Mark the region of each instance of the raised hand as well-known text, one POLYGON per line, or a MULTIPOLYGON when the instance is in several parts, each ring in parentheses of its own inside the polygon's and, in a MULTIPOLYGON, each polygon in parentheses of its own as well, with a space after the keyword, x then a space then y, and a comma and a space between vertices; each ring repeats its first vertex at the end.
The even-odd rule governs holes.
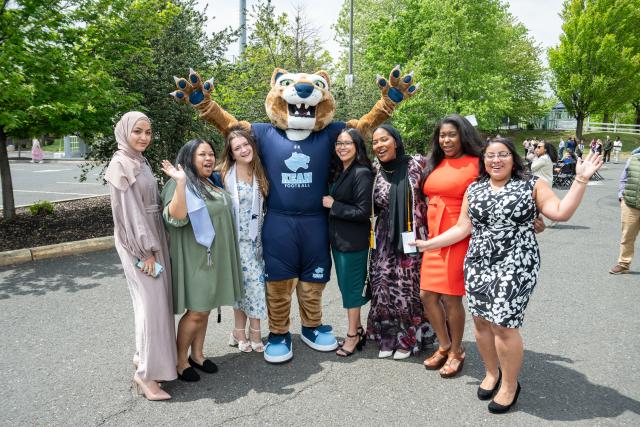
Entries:
POLYGON ((398 64, 391 72, 388 80, 379 75, 377 77, 377 83, 382 93, 383 97, 387 97, 392 101, 397 104, 406 99, 407 99, 415 94, 419 88, 419 84, 414 84, 413 79, 413 71, 401 78, 400 66, 398 64))
POLYGON ((176 77, 174 76, 177 90, 171 93, 177 102, 184 102, 193 106, 201 104, 205 100, 210 100, 210 94, 214 87, 212 78, 202 83, 202 80, 198 73, 192 69, 190 69, 188 79, 176 77))
POLYGON ((582 177, 588 180, 603 164, 601 155, 597 153, 591 152, 584 160, 580 158, 577 159, 576 170, 576 176, 582 177))
POLYGON ((182 182, 186 182, 186 175, 181 165, 175 166, 167 160, 163 160, 161 169, 165 174, 179 183, 182 182))

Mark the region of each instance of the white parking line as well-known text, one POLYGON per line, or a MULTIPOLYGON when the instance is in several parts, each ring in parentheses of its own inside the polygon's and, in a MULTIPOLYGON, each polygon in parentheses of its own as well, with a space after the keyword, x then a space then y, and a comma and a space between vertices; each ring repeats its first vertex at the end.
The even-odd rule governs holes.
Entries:
POLYGON ((47 173, 54 172, 67 171, 74 170, 72 169, 54 169, 48 170, 44 169, 46 170, 40 170, 32 171, 32 173, 47 173))
POLYGON ((96 194, 82 193, 75 193, 63 192, 45 191, 25 190, 18 190, 14 189, 13 191, 15 192, 30 193, 53 194, 66 195, 89 196, 95 195, 96 194))

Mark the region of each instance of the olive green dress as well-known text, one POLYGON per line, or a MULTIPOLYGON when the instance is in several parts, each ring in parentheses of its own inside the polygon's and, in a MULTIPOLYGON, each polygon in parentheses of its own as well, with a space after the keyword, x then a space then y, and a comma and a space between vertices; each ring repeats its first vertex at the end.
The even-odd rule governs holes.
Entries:
POLYGON ((240 255, 233 217, 231 199, 228 193, 223 190, 218 191, 211 189, 210 193, 215 199, 204 198, 216 235, 211 248, 212 264, 207 266, 207 253, 205 247, 197 243, 188 217, 183 220, 178 220, 169 216, 168 206, 175 192, 176 184, 174 180, 169 180, 162 190, 163 207, 163 217, 169 233, 169 243, 172 271, 173 305, 175 314, 183 314, 185 309, 202 312, 209 311, 220 306, 230 306, 243 297, 243 279, 240 261, 240 255))

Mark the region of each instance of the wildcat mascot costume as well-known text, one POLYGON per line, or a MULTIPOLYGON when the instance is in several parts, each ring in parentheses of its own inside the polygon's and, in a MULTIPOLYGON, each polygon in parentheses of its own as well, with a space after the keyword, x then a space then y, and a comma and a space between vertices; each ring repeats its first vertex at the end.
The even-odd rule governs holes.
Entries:
POLYGON ((412 96, 417 90, 411 73, 401 78, 400 67, 394 67, 388 80, 378 76, 377 81, 382 96, 373 108, 361 118, 342 122, 334 121, 335 101, 330 91, 330 78, 324 70, 311 74, 289 72, 279 68, 275 69, 271 78, 271 89, 266 98, 265 107, 271 123, 250 123, 238 120, 219 106, 211 97, 213 80, 203 81, 192 69, 187 79, 175 77, 177 88, 172 94, 179 102, 186 102, 198 110, 203 119, 213 124, 225 136, 232 127, 241 126, 252 131, 258 143, 260 156, 270 183, 262 235, 266 278, 266 294, 270 334, 264 353, 265 360, 273 364, 289 361, 293 356, 290 328, 290 312, 293 290, 297 291, 302 327, 301 338, 304 343, 317 351, 333 351, 338 345, 330 326, 322 324, 322 293, 330 275, 331 264, 326 210, 321 203, 328 190, 329 166, 337 135, 346 127, 355 127, 367 138, 374 128, 389 118, 399 102, 412 96))

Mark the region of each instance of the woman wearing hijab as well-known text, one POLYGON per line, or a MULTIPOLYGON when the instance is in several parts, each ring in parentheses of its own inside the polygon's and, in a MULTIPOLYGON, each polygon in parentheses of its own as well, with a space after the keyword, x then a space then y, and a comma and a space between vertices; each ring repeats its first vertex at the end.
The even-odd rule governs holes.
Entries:
POLYGON ((157 384, 161 381, 170 381, 176 378, 176 361, 175 332, 171 294, 169 257, 166 237, 161 214, 161 207, 157 183, 149 165, 142 154, 152 142, 151 124, 147 116, 139 112, 127 112, 115 126, 115 136, 118 146, 106 171, 105 179, 109 184, 114 225, 115 245, 122 264, 133 303, 135 318, 136 353, 133 358, 136 369, 134 381, 148 400, 166 400, 172 397, 157 384))
POLYGON ((37 138, 33 138, 35 139, 32 139, 32 147, 31 152, 32 158, 31 163, 43 163, 44 155, 44 153, 41 147, 39 140, 37 138))
MULTIPOLYGON (((403 233, 415 233, 416 238, 424 239, 427 235, 424 225, 426 207, 420 193, 421 174, 424 166, 424 160, 420 155, 413 158, 405 154, 400 133, 391 126, 385 124, 375 129, 373 136, 373 152, 377 159, 372 198, 375 218, 372 222, 373 234, 369 274, 371 294, 371 305, 368 318, 367 335, 379 344, 379 358, 393 357, 397 359, 404 359, 419 351, 421 347, 434 341, 434 334, 424 317, 419 288, 421 257, 417 252, 405 253, 403 242, 403 233)), ((407 234, 406 241, 411 241, 407 234)))
POLYGON ((185 381, 197 381, 201 378, 195 369, 208 373, 217 373, 217 366, 210 360, 205 358, 203 349, 209 314, 213 308, 232 305, 242 297, 242 274, 236 229, 233 218, 231 196, 215 184, 212 176, 215 163, 215 155, 212 144, 196 138, 184 145, 178 153, 175 166, 166 160, 162 162, 162 171, 172 178, 165 184, 162 193, 164 207, 163 216, 169 232, 172 274, 174 313, 182 315, 178 326, 177 343, 177 366, 178 378, 185 381))

